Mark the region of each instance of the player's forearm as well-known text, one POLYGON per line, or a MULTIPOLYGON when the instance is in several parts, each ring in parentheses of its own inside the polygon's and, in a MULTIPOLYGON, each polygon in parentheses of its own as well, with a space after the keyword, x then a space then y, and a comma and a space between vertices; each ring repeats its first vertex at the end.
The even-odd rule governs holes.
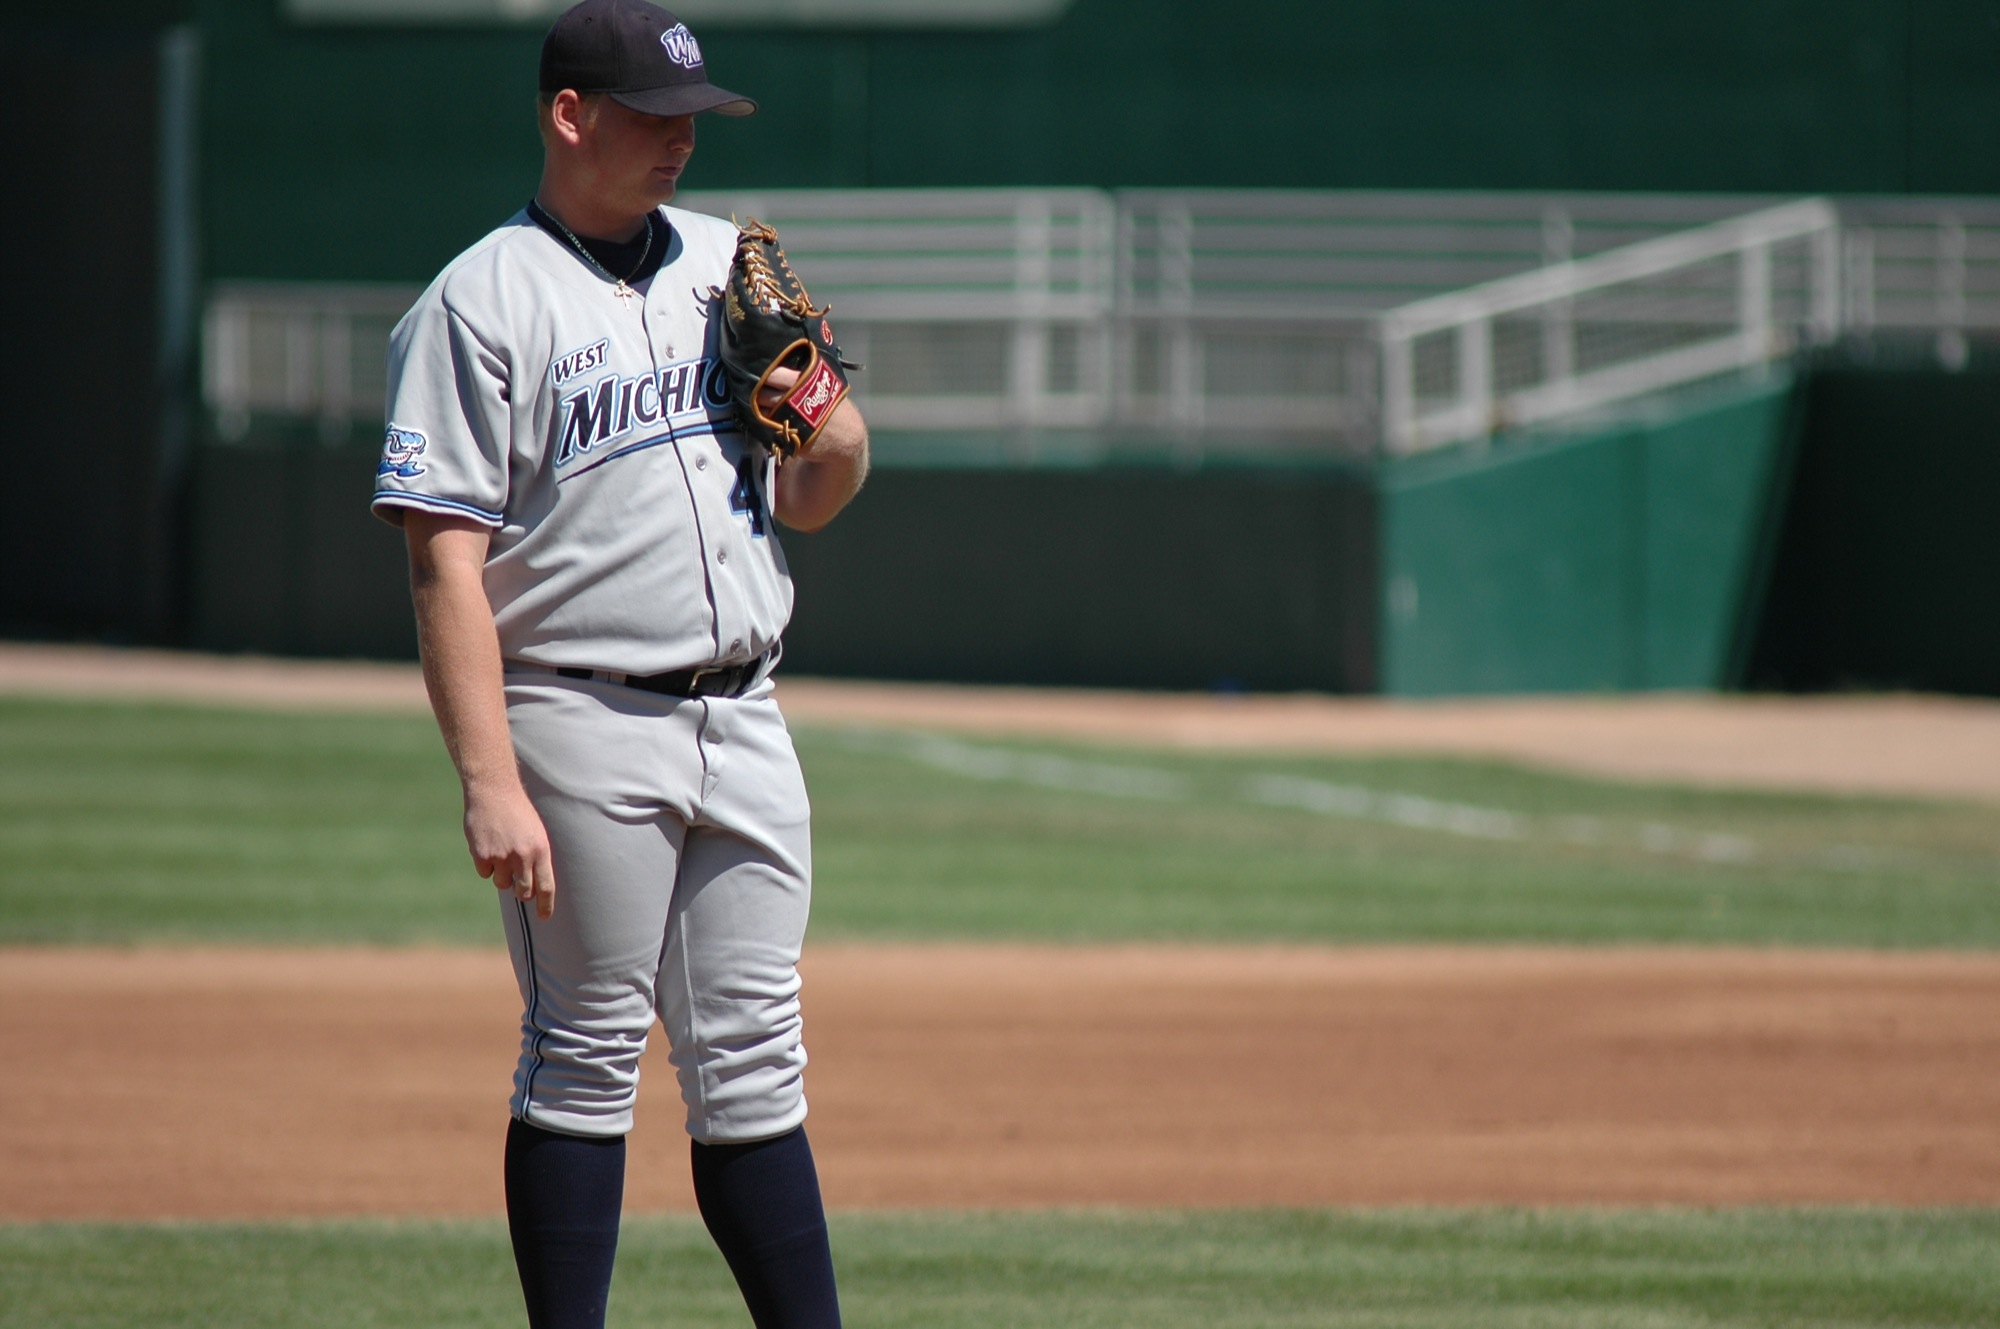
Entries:
POLYGON ((789 459, 778 471, 775 516, 788 526, 811 533, 830 523, 860 490, 869 469, 869 439, 865 422, 850 400, 838 407, 809 453, 789 459))
POLYGON ((441 733, 469 799, 487 790, 518 787, 519 778, 506 718, 498 637, 477 565, 470 565, 463 552, 431 541, 412 540, 411 581, 424 678, 441 733))
POLYGON ((522 786, 506 715, 501 653, 482 574, 489 533, 475 523, 414 513, 407 516, 412 588, 425 680, 438 724, 465 791, 465 836, 477 872, 523 901, 533 900, 539 918, 552 917, 556 889, 548 837, 522 786))
POLYGON ((489 616, 484 623, 465 623, 461 606, 445 603, 447 595, 433 595, 427 630, 423 610, 419 611, 419 636, 425 682, 440 729, 469 799, 486 790, 513 788, 520 783, 505 714, 499 651, 489 616))

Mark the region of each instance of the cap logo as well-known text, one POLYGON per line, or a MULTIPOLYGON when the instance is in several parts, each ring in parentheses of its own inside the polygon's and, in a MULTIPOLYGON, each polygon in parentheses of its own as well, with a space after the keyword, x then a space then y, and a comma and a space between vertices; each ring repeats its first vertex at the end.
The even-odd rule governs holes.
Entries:
POLYGON ((693 70, 701 66, 702 58, 698 43, 685 24, 677 23, 661 34, 660 41, 670 59, 685 69, 693 70))

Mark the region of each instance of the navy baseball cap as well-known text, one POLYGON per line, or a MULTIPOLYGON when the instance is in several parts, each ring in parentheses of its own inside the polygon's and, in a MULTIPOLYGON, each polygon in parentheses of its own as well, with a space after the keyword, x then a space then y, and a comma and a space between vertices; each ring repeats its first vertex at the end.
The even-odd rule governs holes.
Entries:
POLYGON ((708 80, 699 45, 685 24, 667 11, 644 0, 584 0, 557 17, 542 45, 539 87, 545 95, 568 89, 581 93, 603 93, 633 110, 652 115, 677 116, 712 110, 726 115, 745 116, 757 111, 755 101, 713 85, 708 80))

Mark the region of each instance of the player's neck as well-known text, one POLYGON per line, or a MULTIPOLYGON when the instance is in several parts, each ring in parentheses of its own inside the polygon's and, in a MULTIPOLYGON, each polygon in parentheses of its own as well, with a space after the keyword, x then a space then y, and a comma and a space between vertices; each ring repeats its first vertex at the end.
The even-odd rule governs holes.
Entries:
POLYGON ((545 172, 535 198, 541 208, 579 237, 625 244, 637 238, 646 226, 650 207, 634 211, 628 208, 608 205, 583 190, 571 186, 555 172, 545 172))

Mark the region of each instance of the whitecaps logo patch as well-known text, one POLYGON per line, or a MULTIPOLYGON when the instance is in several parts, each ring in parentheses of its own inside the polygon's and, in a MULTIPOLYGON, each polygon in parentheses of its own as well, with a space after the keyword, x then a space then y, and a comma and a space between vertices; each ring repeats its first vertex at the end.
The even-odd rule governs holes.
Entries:
POLYGON ((663 33, 660 40, 670 59, 682 67, 691 70, 701 66, 702 58, 698 43, 685 24, 678 23, 663 33))
POLYGON ((425 469, 416 459, 426 451, 426 438, 421 432, 391 426, 387 431, 382 459, 378 465, 377 477, 393 476, 406 479, 424 475, 425 469))

